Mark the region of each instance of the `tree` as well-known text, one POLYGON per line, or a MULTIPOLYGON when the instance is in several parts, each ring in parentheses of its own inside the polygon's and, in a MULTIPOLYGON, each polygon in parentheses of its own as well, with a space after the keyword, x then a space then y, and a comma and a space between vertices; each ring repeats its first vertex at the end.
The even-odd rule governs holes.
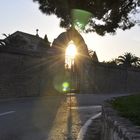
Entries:
POLYGON ((117 60, 117 64, 120 65, 124 65, 122 66, 128 67, 137 66, 135 67, 140 66, 140 58, 135 56, 135 55, 132 54, 127 52, 127 54, 126 52, 123 56, 119 56, 117 60))
POLYGON ((136 23, 137 25, 137 19, 131 18, 135 16, 132 16, 138 13, 138 11, 140 4, 140 0, 85 0, 37 0, 33 0, 34 2, 38 2, 39 4, 39 9, 44 13, 47 15, 55 14, 59 19, 60 17, 60 26, 63 27, 68 28, 72 25, 71 10, 74 9, 80 9, 88 11, 92 13, 93 15, 89 22, 88 26, 86 27, 84 31, 87 32, 95 32, 99 34, 99 35, 103 35, 106 33, 115 33, 117 28, 119 28, 123 30, 129 29, 135 25, 136 23))

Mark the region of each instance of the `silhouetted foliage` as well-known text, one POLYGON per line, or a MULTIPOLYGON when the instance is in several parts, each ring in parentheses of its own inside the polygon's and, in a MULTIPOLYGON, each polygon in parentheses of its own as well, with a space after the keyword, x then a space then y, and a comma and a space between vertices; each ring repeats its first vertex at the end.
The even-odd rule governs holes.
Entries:
MULTIPOLYGON (((4 47, 8 44, 7 43, 4 39, 0 39, 0 47, 4 47)), ((6 38, 10 36, 10 34, 8 35, 4 33, 2 35, 6 38)))
POLYGON ((133 66, 137 67, 140 66, 140 58, 136 56, 131 53, 127 53, 129 52, 125 53, 123 56, 119 56, 117 60, 117 64, 120 65, 124 66, 125 67, 129 67, 133 66))
POLYGON ((5 33, 1 34, 7 38, 9 35, 6 35, 5 33))
POLYGON ((0 47, 4 47, 5 45, 5 43, 3 39, 0 39, 0 47))
POLYGON ((80 9, 88 11, 92 13, 93 13, 93 15, 89 22, 89 23, 86 29, 84 30, 87 32, 95 32, 99 34, 99 35, 103 35, 106 33, 115 33, 117 28, 119 28, 123 30, 129 29, 135 25, 137 19, 132 18, 134 14, 138 13, 138 8, 140 5, 140 0, 33 0, 34 2, 38 2, 39 4, 39 9, 44 13, 47 15, 55 14, 59 19, 60 17, 60 26, 63 27, 68 28, 70 27, 72 23, 71 16, 71 10, 74 9, 80 9))
POLYGON ((104 62, 107 64, 111 66, 117 66, 117 64, 116 59, 112 59, 111 61, 104 62))

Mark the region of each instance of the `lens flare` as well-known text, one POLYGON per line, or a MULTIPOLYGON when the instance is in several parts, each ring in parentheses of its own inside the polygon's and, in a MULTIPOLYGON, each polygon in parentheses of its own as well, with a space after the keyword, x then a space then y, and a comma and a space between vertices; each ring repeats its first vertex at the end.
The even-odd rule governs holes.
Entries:
POLYGON ((77 50, 75 44, 74 45, 73 41, 70 41, 68 44, 68 46, 65 53, 65 63, 67 68, 69 69, 73 66, 71 65, 74 65, 74 60, 77 54, 77 50))
POLYGON ((93 14, 85 10, 77 9, 72 9, 71 14, 72 19, 72 23, 74 27, 80 29, 80 30, 84 30, 86 25, 88 24, 89 20, 92 16, 93 14))
POLYGON ((69 90, 69 83, 68 82, 64 82, 62 85, 64 93, 65 92, 69 90))
POLYGON ((68 88, 69 87, 69 83, 67 82, 65 82, 61 85, 65 88, 68 88))
POLYGON ((66 50, 66 54, 65 55, 73 59, 73 57, 74 59, 77 53, 76 47, 73 42, 70 42, 68 45, 67 49, 66 50))

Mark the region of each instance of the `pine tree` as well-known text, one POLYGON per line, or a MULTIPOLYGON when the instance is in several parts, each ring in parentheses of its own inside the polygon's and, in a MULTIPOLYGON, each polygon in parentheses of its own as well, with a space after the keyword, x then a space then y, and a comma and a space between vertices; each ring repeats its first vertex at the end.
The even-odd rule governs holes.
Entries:
POLYGON ((117 28, 119 28, 123 30, 129 29, 135 25, 136 23, 137 25, 137 19, 131 18, 135 16, 132 16, 138 13, 138 8, 140 5, 140 0, 33 0, 34 2, 38 2, 39 4, 39 8, 44 14, 48 15, 55 14, 59 19, 60 17, 60 26, 62 27, 69 28, 72 24, 71 13, 72 9, 80 9, 88 11, 92 13, 93 15, 88 24, 87 28, 85 28, 85 32, 95 32, 99 34, 99 35, 103 35, 107 33, 115 33, 117 28))

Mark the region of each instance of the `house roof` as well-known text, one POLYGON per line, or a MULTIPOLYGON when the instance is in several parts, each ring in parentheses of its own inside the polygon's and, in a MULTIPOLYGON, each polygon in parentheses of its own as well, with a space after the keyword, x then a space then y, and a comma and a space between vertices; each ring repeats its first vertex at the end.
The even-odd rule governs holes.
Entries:
POLYGON ((43 39, 40 37, 39 36, 26 33, 19 31, 17 31, 7 37, 3 40, 5 44, 6 47, 2 47, 0 48, 5 48, 7 51, 8 49, 11 50, 12 48, 12 51, 17 50, 15 51, 24 52, 22 51, 31 52, 42 53, 46 53, 46 52, 50 46, 49 42, 47 42, 43 39))
POLYGON ((9 38, 11 36, 21 35, 27 38, 32 39, 39 40, 43 40, 43 39, 36 35, 34 35, 20 31, 17 31, 15 32, 8 37, 6 38, 9 38))

